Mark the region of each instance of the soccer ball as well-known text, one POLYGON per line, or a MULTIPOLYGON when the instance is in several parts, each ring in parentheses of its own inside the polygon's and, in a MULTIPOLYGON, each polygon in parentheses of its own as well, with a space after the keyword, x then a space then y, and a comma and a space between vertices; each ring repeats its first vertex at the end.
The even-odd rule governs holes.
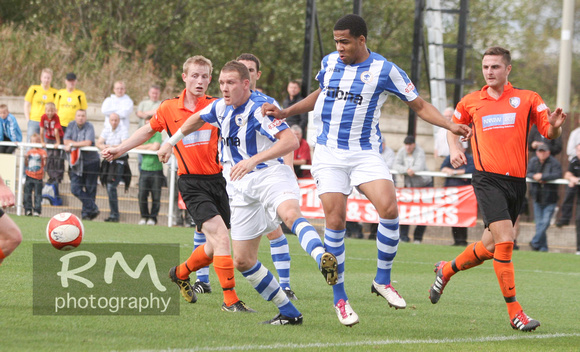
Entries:
POLYGON ((63 250, 70 250, 79 246, 82 241, 84 233, 84 228, 82 223, 78 217, 71 213, 64 212, 58 214, 51 218, 47 225, 46 231, 48 240, 56 249, 63 250))

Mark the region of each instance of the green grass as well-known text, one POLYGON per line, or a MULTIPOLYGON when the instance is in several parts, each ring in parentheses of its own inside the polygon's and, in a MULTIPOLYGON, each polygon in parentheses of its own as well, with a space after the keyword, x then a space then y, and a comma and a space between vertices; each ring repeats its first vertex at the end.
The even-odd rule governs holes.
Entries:
MULTIPOLYGON (((461 251, 456 247, 401 243, 393 271, 394 285, 407 301, 407 310, 390 309, 383 299, 369 293, 376 265, 376 247, 372 240, 346 240, 347 256, 346 286, 351 304, 360 317, 360 324, 348 329, 339 324, 332 305, 332 289, 325 284, 313 261, 300 247, 295 236, 288 236, 292 255, 292 286, 299 299, 295 304, 304 316, 304 325, 277 327, 258 324, 275 316, 277 311, 272 303, 264 301, 240 274, 236 273, 238 295, 251 307, 258 310, 258 314, 231 314, 219 311, 222 299, 214 271, 210 270, 214 293, 200 296, 196 304, 181 303, 179 316, 36 316, 32 314, 32 244, 45 242, 46 218, 13 217, 24 233, 24 242, 0 267, 0 350, 199 350, 203 351, 272 349, 276 350, 355 351, 367 350, 438 351, 577 351, 580 345, 580 306, 576 298, 580 295, 580 257, 568 254, 515 251, 513 259, 516 267, 517 296, 529 315, 541 321, 542 325, 536 332, 524 333, 510 329, 504 303, 490 262, 455 276, 437 305, 432 305, 428 298, 428 289, 434 278, 433 264, 440 259, 451 259, 461 251)), ((191 250, 193 230, 188 229, 85 222, 86 243, 180 243, 182 260, 186 259, 191 250)), ((258 258, 273 271, 268 244, 264 239, 258 258)))

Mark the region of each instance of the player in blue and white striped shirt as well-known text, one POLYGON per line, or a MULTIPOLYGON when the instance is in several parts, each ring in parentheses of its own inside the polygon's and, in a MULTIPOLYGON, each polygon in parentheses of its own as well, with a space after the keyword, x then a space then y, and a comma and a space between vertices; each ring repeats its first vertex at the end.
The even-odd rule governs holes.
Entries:
POLYGON ((406 308, 406 302, 391 285, 391 267, 398 248, 399 238, 399 223, 395 189, 390 172, 379 152, 379 147, 382 142, 379 124, 380 111, 389 94, 393 94, 402 100, 426 121, 465 136, 470 133, 469 127, 452 123, 443 117, 434 106, 423 100, 404 71, 378 54, 372 52, 366 48, 367 30, 365 21, 360 16, 351 14, 340 18, 335 25, 333 33, 337 51, 326 56, 322 61, 322 67, 316 78, 321 86, 303 100, 281 111, 273 105, 265 105, 262 112, 280 119, 314 110, 314 122, 317 127, 317 144, 314 151, 312 172, 326 217, 325 248, 338 258, 338 283, 333 286, 335 311, 342 325, 351 326, 359 322, 358 316, 351 307, 344 286, 344 266, 345 250, 344 243, 347 198, 355 185, 375 207, 380 218, 377 234, 378 260, 376 275, 371 287, 371 291, 385 298, 390 306, 397 308, 406 308))
POLYGON ((272 302, 279 308, 279 315, 264 323, 276 325, 301 324, 303 317, 290 301, 270 271, 257 260, 258 250, 261 236, 275 230, 282 219, 298 237, 303 247, 316 261, 327 282, 332 285, 337 281, 337 258, 325 250, 319 236, 314 228, 301 214, 299 204, 300 192, 292 169, 280 159, 298 147, 298 142, 284 121, 261 115, 261 106, 267 102, 267 98, 249 89, 249 72, 245 65, 236 61, 230 61, 221 69, 219 81, 223 97, 190 117, 158 152, 161 161, 167 162, 173 147, 180 139, 199 128, 206 122, 220 128, 223 145, 222 154, 225 170, 229 170, 230 206, 232 210, 231 232, 234 254, 234 265, 248 280, 263 298, 272 302))

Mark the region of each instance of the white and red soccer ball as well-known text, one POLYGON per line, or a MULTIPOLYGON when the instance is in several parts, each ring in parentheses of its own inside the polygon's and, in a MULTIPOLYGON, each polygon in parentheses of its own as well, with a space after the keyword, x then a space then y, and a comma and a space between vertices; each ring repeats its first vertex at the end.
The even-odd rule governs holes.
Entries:
POLYGON ((47 225, 46 231, 48 240, 56 249, 63 250, 70 250, 79 246, 82 241, 84 233, 84 228, 80 219, 72 213, 66 212, 58 214, 51 218, 47 225))

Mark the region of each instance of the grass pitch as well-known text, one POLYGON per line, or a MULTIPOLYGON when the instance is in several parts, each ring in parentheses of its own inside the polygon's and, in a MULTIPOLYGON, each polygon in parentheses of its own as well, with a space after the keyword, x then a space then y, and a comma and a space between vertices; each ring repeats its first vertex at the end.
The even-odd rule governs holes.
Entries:
MULTIPOLYGON (((512 330, 491 262, 458 274, 449 283, 438 305, 432 305, 428 298, 428 290, 434 278, 433 265, 438 260, 450 260, 460 252, 461 248, 446 246, 400 244, 393 270, 393 284, 406 300, 409 307, 403 311, 389 308, 385 300, 369 292, 376 266, 376 247, 374 241, 347 239, 346 286, 350 301, 361 322, 352 328, 343 327, 337 320, 332 303, 332 288, 326 285, 314 262, 301 248, 295 236, 288 235, 292 258, 291 285, 299 299, 295 304, 304 316, 304 324, 300 326, 271 326, 258 324, 273 317, 278 312, 272 303, 264 301, 240 274, 236 273, 238 296, 259 313, 252 314, 233 314, 220 311, 222 299, 216 275, 210 270, 213 294, 200 295, 195 305, 180 301, 180 316, 50 316, 32 315, 32 243, 46 243, 45 231, 47 218, 13 217, 24 234, 24 242, 0 267, 0 351, 34 350, 47 351, 155 350, 227 351, 248 350, 319 351, 362 351, 366 350, 429 351, 578 351, 580 344, 580 305, 577 300, 580 295, 580 255, 515 251, 513 258, 516 269, 517 296, 527 314, 543 324, 535 332, 527 333, 512 330)), ((85 243, 179 243, 181 259, 185 261, 192 249, 193 229, 85 222, 85 243)), ((271 259, 267 240, 263 240, 258 259, 276 275, 271 259)), ((172 289, 178 290, 165 275, 162 279, 172 289)))

